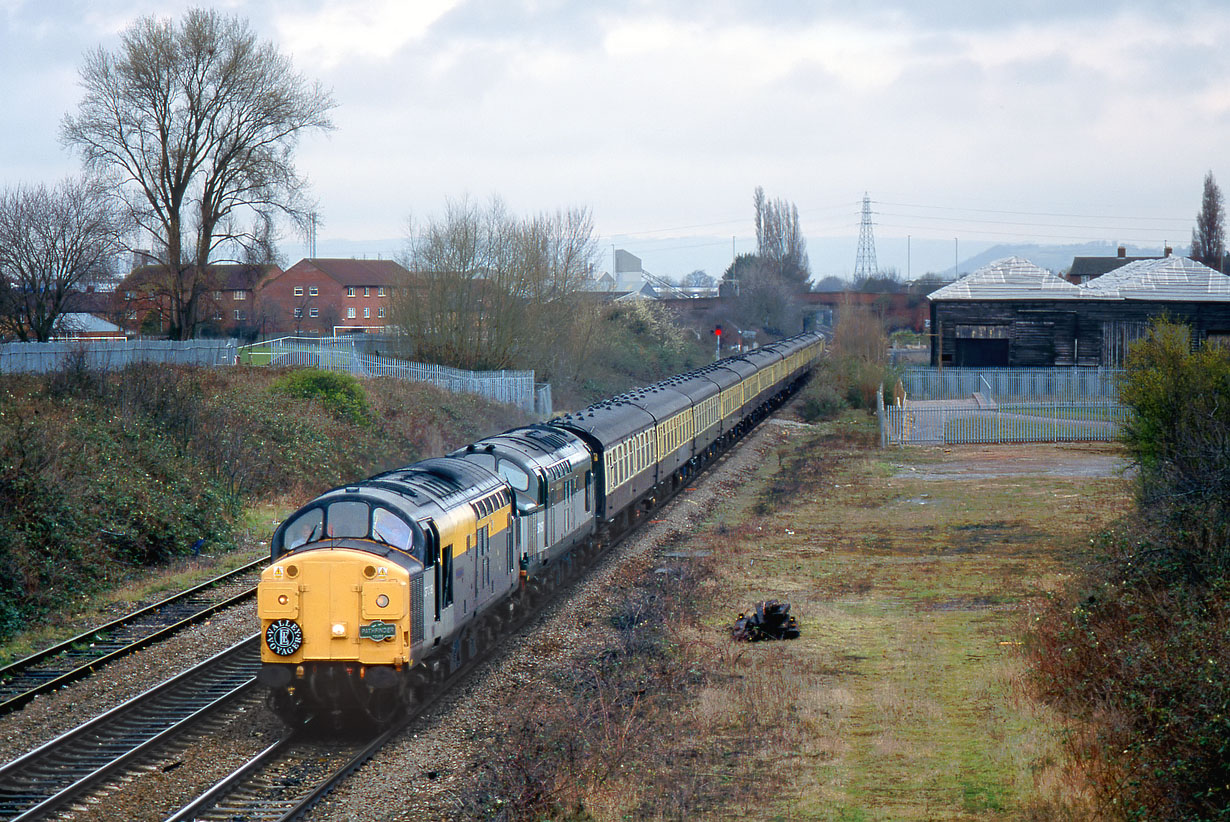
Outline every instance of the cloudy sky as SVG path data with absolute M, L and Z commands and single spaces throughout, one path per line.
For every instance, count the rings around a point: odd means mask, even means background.
M 398 250 L 409 218 L 438 214 L 448 198 L 500 196 L 519 215 L 579 205 L 591 209 L 606 259 L 615 245 L 640 255 L 648 271 L 677 276 L 698 267 L 719 275 L 733 252 L 753 249 L 752 194 L 756 185 L 797 205 L 817 276 L 853 272 L 864 191 L 874 203 L 878 264 L 917 276 L 996 243 L 1123 242 L 1147 248 L 1188 243 L 1206 170 L 1230 183 L 1230 3 L 1020 0 L 1016 2 L 732 0 L 225 0 L 214 7 L 241 16 L 294 60 L 297 69 L 334 90 L 336 131 L 303 140 L 297 159 L 322 207 L 318 252 L 389 256 Z M 177 16 L 193 3 L 163 0 L 0 0 L 0 185 L 56 180 L 79 167 L 57 138 L 60 121 L 80 100 L 77 71 L 86 50 L 116 47 L 121 32 L 141 15 Z M 300 240 L 287 235 L 282 246 L 293 262 L 303 252 Z

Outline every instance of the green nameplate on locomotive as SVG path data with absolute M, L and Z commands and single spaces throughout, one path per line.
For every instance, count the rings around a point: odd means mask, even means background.
M 358 633 L 360 638 L 367 638 L 377 642 L 380 642 L 393 637 L 396 633 L 397 627 L 393 624 L 377 620 L 369 624 L 360 627 Z

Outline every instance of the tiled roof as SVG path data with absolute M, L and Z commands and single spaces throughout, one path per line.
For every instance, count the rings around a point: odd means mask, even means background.
M 309 263 L 343 286 L 397 286 L 409 273 L 405 268 L 393 260 L 367 260 L 336 258 L 310 258 L 295 264 L 297 266 L 304 262 Z
M 976 300 L 1077 299 L 1082 295 L 1078 287 L 1027 260 L 1017 257 L 1009 257 L 995 261 L 928 295 L 929 300 Z
M 1079 287 L 1086 298 L 1101 299 L 1184 301 L 1230 301 L 1230 277 L 1190 258 L 1172 256 L 1132 262 Z

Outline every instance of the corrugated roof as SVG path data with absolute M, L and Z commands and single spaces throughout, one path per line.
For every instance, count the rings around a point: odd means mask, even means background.
M 1078 287 L 1086 299 L 1107 299 L 1169 301 L 1230 301 L 1230 277 L 1190 258 L 1172 256 L 1132 262 Z
M 928 295 L 929 300 L 1012 300 L 1035 299 L 1078 299 L 1081 295 L 1080 288 L 1025 259 L 1017 257 L 1009 257 L 995 261 Z

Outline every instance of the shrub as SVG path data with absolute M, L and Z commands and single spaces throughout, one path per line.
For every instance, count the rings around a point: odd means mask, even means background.
M 798 413 L 803 420 L 810 423 L 834 418 L 849 405 L 839 390 L 829 379 L 824 379 L 818 376 L 811 381 L 803 390 L 798 407 Z
M 359 424 L 371 422 L 371 411 L 365 391 L 356 378 L 348 374 L 312 369 L 303 369 L 290 372 L 275 382 L 273 389 L 289 396 L 319 401 L 337 417 Z
M 1122 528 L 1095 541 L 1091 565 L 1043 614 L 1030 641 L 1036 684 L 1042 696 L 1078 720 L 1067 741 L 1072 758 L 1084 768 L 1107 816 L 1128 819 L 1230 819 L 1230 763 L 1225 742 L 1230 736 L 1230 630 L 1230 507 L 1230 353 L 1216 348 L 1192 352 L 1187 328 L 1162 320 L 1130 350 L 1120 396 L 1135 412 L 1124 439 L 1138 465 L 1136 511 Z

